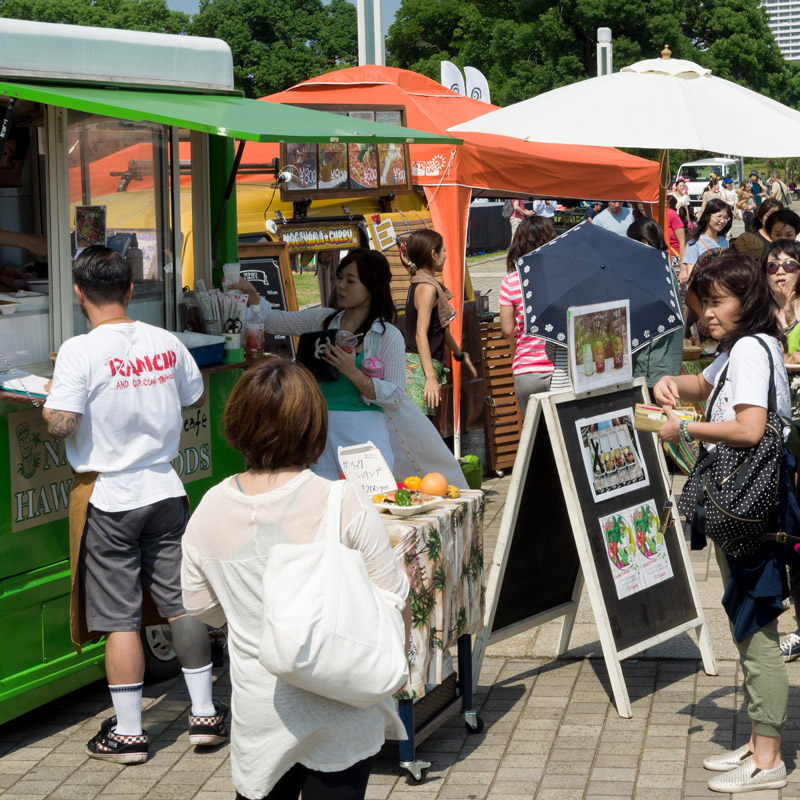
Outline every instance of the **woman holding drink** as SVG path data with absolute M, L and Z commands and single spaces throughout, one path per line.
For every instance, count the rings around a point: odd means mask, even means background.
M 387 258 L 377 251 L 358 247 L 348 252 L 336 270 L 336 309 L 315 308 L 298 311 L 277 311 L 261 298 L 249 282 L 241 281 L 233 287 L 247 293 L 251 318 L 263 323 L 266 332 L 295 336 L 322 330 L 338 330 L 336 340 L 321 357 L 337 371 L 340 380 L 322 382 L 320 386 L 328 408 L 329 422 L 326 446 L 318 461 L 310 467 L 317 474 L 335 481 L 339 476 L 338 448 L 372 441 L 395 474 L 403 476 L 438 471 L 447 477 L 449 483 L 466 489 L 466 483 L 457 462 L 433 427 L 419 414 L 415 415 L 408 407 L 414 408 L 405 396 L 405 354 L 402 334 L 393 324 L 396 312 L 390 289 L 391 271 Z

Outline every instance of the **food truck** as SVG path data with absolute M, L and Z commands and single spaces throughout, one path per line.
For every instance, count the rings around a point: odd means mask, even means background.
M 51 356 L 65 340 L 88 329 L 73 298 L 70 263 L 77 248 L 99 241 L 123 249 L 133 268 L 135 290 L 128 311 L 132 318 L 179 331 L 184 285 L 197 277 L 212 285 L 214 266 L 238 259 L 234 140 L 249 141 L 336 143 L 406 146 L 419 138 L 442 142 L 459 141 L 378 123 L 244 99 L 233 87 L 233 65 L 229 47 L 219 40 L 4 20 L 0 22 L 0 243 L 19 241 L 18 233 L 36 237 L 25 241 L 47 242 L 47 258 L 31 259 L 30 249 L 0 247 L 0 279 L 6 278 L 0 298 L 0 380 L 19 381 L 16 392 L 0 391 L 0 457 L 5 463 L 0 494 L 0 629 L 5 643 L 0 654 L 0 723 L 103 676 L 103 639 L 76 651 L 69 639 L 68 505 L 72 475 L 62 442 L 49 437 L 41 415 L 41 382 L 52 375 Z M 174 464 L 194 505 L 213 484 L 244 466 L 241 457 L 225 443 L 218 421 L 227 396 L 246 365 L 237 362 L 203 367 L 209 397 L 201 408 L 185 410 L 180 453 Z M 162 678 L 175 668 L 167 631 L 157 627 L 143 631 L 149 675 Z M 137 153 L 119 170 L 104 170 L 102 161 L 126 150 Z M 183 273 L 185 227 L 191 231 L 192 278 Z M 21 289 L 15 268 L 28 275 Z

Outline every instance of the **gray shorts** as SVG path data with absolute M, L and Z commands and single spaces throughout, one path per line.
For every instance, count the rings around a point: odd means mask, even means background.
M 181 564 L 181 540 L 188 521 L 188 509 L 185 497 L 175 497 L 131 510 L 116 512 L 103 511 L 89 504 L 79 565 L 88 629 L 95 632 L 137 631 L 142 625 L 142 586 L 146 587 L 162 617 L 176 617 L 186 613 L 182 603 L 180 574 Z

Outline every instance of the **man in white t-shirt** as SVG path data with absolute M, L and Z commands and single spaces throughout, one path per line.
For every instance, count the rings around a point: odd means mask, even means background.
M 605 229 L 623 236 L 626 235 L 628 228 L 633 220 L 633 213 L 631 208 L 624 206 L 622 201 L 612 201 L 608 203 L 608 207 L 594 217 L 593 223 Z
M 145 762 L 149 743 L 140 723 L 144 659 L 139 631 L 142 625 L 142 587 L 146 588 L 162 617 L 170 622 L 175 650 L 183 670 L 192 703 L 189 725 L 190 742 L 197 745 L 217 745 L 229 738 L 224 722 L 228 708 L 212 699 L 211 655 L 207 627 L 187 615 L 182 603 L 180 579 L 181 539 L 189 517 L 184 487 L 170 462 L 178 455 L 183 406 L 200 405 L 204 399 L 204 380 L 190 354 L 174 335 L 159 328 L 128 319 L 126 309 L 133 290 L 130 267 L 122 256 L 103 246 L 88 247 L 73 264 L 74 289 L 80 307 L 93 330 L 65 341 L 59 350 L 51 390 L 42 412 L 51 436 L 65 441 L 67 457 L 76 474 L 70 499 L 71 540 L 80 539 L 80 556 L 74 576 L 86 615 L 72 629 L 76 647 L 101 633 L 107 634 L 106 671 L 115 714 L 86 746 L 90 757 L 126 764 Z M 78 510 L 85 507 L 85 522 Z
M 534 200 L 532 207 L 534 215 L 546 218 L 554 218 L 558 205 L 558 200 L 543 200 Z

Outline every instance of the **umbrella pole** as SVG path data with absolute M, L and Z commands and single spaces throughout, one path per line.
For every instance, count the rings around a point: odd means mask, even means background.
M 666 191 L 669 180 L 669 150 L 661 149 L 659 156 L 659 182 L 658 205 L 658 222 L 662 229 L 666 242 L 669 243 L 668 233 L 666 227 Z

